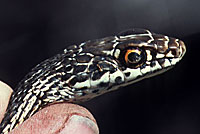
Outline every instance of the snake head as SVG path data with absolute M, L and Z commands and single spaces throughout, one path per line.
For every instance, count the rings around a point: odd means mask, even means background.
M 117 89 L 122 86 L 124 86 L 133 83 L 142 79 L 150 77 L 166 71 L 180 61 L 186 52 L 186 48 L 184 44 L 181 40 L 163 35 L 153 33 L 148 30 L 140 29 L 134 29 L 123 32 L 116 36 L 112 36 L 100 39 L 85 42 L 78 46 L 71 47 L 66 50 L 66 54 L 71 51 L 76 53 L 70 59 L 74 65 L 71 64 L 73 69 L 73 75 L 68 81 L 68 85 L 74 90 L 76 98 L 81 99 L 90 99 L 96 96 L 109 91 Z

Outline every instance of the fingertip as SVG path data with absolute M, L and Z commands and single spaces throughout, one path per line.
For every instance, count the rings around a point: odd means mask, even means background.
M 91 113 L 86 109 L 78 105 L 66 103 L 57 103 L 59 104 L 54 104 L 43 109 L 38 112 L 30 118 L 23 123 L 23 124 L 18 126 L 13 132 L 12 130 L 12 134 L 18 134 L 16 133 L 25 134 L 29 134 L 33 133 L 42 134 L 65 134 L 63 133 L 72 134 L 98 134 L 99 130 L 95 120 Z
M 65 133 L 70 134 L 99 134 L 99 130 L 96 123 L 88 118 L 78 115 L 74 115 L 72 116 L 71 116 L 69 120 L 65 123 L 64 128 L 58 133 L 61 134 L 67 134 Z
M 1 81 L 0 82 L 0 123 L 2 119 L 6 110 L 10 97 L 13 91 L 8 85 Z

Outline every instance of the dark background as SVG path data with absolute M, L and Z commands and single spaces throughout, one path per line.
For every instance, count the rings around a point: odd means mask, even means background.
M 199 45 L 200 33 L 200 2 L 193 0 L 98 0 L 51 0 L 7 1 L 1 0 L 0 5 L 0 80 L 4 81 L 14 88 L 16 85 L 30 69 L 43 60 L 52 56 L 62 51 L 65 47 L 74 43 L 80 43 L 90 39 L 94 39 L 116 34 L 123 30 L 136 27 L 149 29 L 157 33 L 161 33 L 182 39 L 187 44 L 187 53 L 181 62 L 173 69 L 161 75 L 134 84 L 114 92 L 103 95 L 83 104 L 86 107 L 92 112 L 97 121 L 102 134 L 119 134 L 123 133 L 146 134 L 200 134 L 200 106 L 199 67 L 200 49 Z

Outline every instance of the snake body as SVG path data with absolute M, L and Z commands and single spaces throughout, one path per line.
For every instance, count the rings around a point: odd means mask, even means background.
M 16 127 L 39 110 L 45 106 L 55 102 L 72 102 L 74 103 L 86 101 L 102 94 L 133 83 L 142 79 L 150 77 L 166 71 L 180 61 L 186 51 L 185 45 L 181 40 L 163 35 L 154 33 L 144 29 L 131 29 L 117 35 L 84 42 L 79 45 L 74 45 L 70 46 L 63 51 L 64 52 L 42 62 L 32 69 L 18 85 L 9 102 L 7 110 L 0 126 L 0 133 L 7 133 Z

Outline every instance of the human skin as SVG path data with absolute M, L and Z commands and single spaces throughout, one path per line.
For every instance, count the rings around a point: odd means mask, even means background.
M 16 128 L 8 134 L 99 134 L 99 130 L 96 122 L 94 118 L 90 112 L 86 109 L 85 108 L 75 104 L 65 103 L 57 103 L 46 107 L 39 111 Z M 1 121 L 3 117 L 7 107 L 8 102 L 13 90 L 6 84 L 0 81 L 0 121 Z

